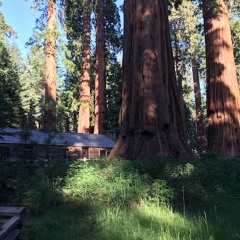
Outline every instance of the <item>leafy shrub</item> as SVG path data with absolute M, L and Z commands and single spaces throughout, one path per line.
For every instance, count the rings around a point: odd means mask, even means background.
M 154 179 L 163 179 L 172 187 L 174 194 L 174 201 L 177 205 L 182 202 L 184 197 L 186 202 L 185 204 L 193 202 L 201 201 L 216 203 L 223 203 L 231 198 L 236 199 L 240 197 L 240 187 L 239 183 L 240 179 L 240 158 L 218 158 L 213 154 L 209 153 L 204 156 L 190 162 L 183 160 L 179 160 L 167 158 L 159 158 L 154 161 L 140 165 L 136 165 L 136 166 L 142 174 L 149 174 Z
M 164 180 L 154 180 L 147 174 L 141 174 L 135 169 L 130 166 L 129 162 L 125 161 L 118 161 L 105 166 L 102 161 L 89 161 L 81 164 L 77 163 L 70 166 L 68 177 L 66 179 L 66 184 L 63 190 L 64 194 L 71 198 L 77 199 L 78 201 L 87 202 L 90 204 L 119 205 L 124 206 L 133 203 L 138 203 L 142 201 L 148 201 L 160 204 L 164 202 L 168 202 L 172 197 L 173 191 Z
M 57 176 L 56 173 L 59 172 L 63 174 L 66 164 L 63 165 L 59 164 L 56 167 L 54 163 L 51 167 L 47 168 L 42 165 L 38 165 L 15 163 L 11 163 L 5 164 L 1 163 L 0 170 L 0 175 L 1 199 L 2 203 L 10 205 L 18 205 L 25 206 L 28 212 L 37 213 L 57 204 L 59 200 L 60 195 L 57 190 L 59 188 L 61 176 Z M 54 174 L 50 173 L 54 170 Z
M 240 159 L 236 158 L 225 158 L 219 159 L 203 158 L 197 165 L 197 170 L 194 177 L 203 190 L 205 198 L 211 200 L 217 201 L 217 202 L 226 200 L 228 197 L 235 196 L 239 197 L 240 191 L 240 187 L 239 183 L 240 179 Z

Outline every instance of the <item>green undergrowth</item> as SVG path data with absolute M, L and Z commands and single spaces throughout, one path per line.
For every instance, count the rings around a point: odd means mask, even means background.
M 66 205 L 60 208 L 50 210 L 50 211 L 39 218 L 30 217 L 25 221 L 24 230 L 22 235 L 23 239 L 57 239 L 61 240 L 68 239 L 99 239 L 103 240 L 108 239 L 117 240 L 134 239 L 138 240 L 165 239 L 217 239 L 212 236 L 212 230 L 208 223 L 205 215 L 190 218 L 185 217 L 169 208 L 165 207 L 158 207 L 155 205 L 142 203 L 138 205 L 125 208 L 115 206 L 113 207 L 108 206 L 104 207 L 93 207 L 85 209 L 80 206 L 72 206 Z
M 27 210 L 27 215 L 24 219 L 24 225 L 21 235 L 21 239 L 90 239 L 115 240 L 185 239 L 240 239 L 240 222 L 239 218 L 240 202 L 240 159 L 218 159 L 210 154 L 190 162 L 171 159 L 157 159 L 151 163 L 116 160 L 108 163 L 101 159 L 84 162 L 52 162 L 49 166 L 14 163 L 1 163 L 0 170 L 1 205 L 10 205 L 25 206 Z

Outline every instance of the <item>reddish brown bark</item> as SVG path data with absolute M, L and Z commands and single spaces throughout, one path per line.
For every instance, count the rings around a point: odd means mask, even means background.
M 188 156 L 190 153 L 186 141 L 184 126 L 183 113 L 181 110 L 176 83 L 174 67 L 169 34 L 168 12 L 167 8 L 168 0 L 126 0 L 124 6 L 125 19 L 124 38 L 123 71 L 123 85 L 122 96 L 123 100 L 120 115 L 120 136 L 116 144 L 109 157 L 111 159 L 116 156 L 120 156 L 129 159 L 141 159 L 145 160 L 159 156 Z
M 46 70 L 45 93 L 45 103 L 44 124 L 44 130 L 47 131 L 54 131 L 56 127 L 56 46 L 55 42 L 56 18 L 56 0 L 53 0 L 48 2 L 48 32 L 46 42 Z
M 177 25 L 176 21 L 175 19 L 173 23 L 174 33 L 173 35 L 175 43 L 174 45 L 175 49 L 175 67 L 176 71 L 177 83 L 179 94 L 180 107 L 182 108 L 181 110 L 184 114 L 184 106 L 183 89 L 182 83 L 183 79 L 182 68 L 181 57 L 181 53 L 179 47 L 179 40 L 177 35 L 177 31 L 178 31 L 176 24 Z M 184 118 L 185 120 L 185 117 Z
M 78 120 L 78 133 L 89 133 L 90 117 L 90 53 L 90 36 L 91 32 L 90 27 L 91 27 L 90 22 L 91 20 L 90 11 L 88 7 L 89 6 L 85 7 L 83 22 L 84 20 L 83 48 L 83 62 L 82 73 L 80 81 L 80 104 Z
M 98 0 L 97 3 L 97 8 L 96 29 L 96 68 L 95 89 L 95 114 L 94 133 L 96 134 L 103 133 L 104 131 L 104 123 L 106 107 L 105 93 L 106 89 L 105 72 L 105 46 L 104 27 L 103 0 Z
M 192 65 L 193 81 L 194 87 L 194 91 L 196 110 L 196 115 L 197 133 L 196 131 L 197 139 L 197 149 L 199 153 L 203 153 L 206 152 L 206 147 L 207 147 L 205 130 L 203 118 L 202 101 L 201 96 L 200 83 L 199 78 L 198 67 L 197 62 L 195 57 L 193 56 L 191 59 Z
M 233 53 L 229 21 L 227 10 L 224 0 L 204 0 L 204 17 L 205 31 L 207 66 L 207 112 L 209 124 L 208 131 L 208 151 L 212 152 L 220 156 L 236 156 L 240 151 L 239 136 L 240 118 L 239 114 L 240 108 L 240 99 Z

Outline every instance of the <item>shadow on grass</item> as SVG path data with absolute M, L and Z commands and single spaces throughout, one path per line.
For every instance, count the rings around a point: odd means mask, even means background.
M 137 164 L 137 167 L 141 173 L 147 173 L 154 179 L 160 178 L 166 180 L 169 185 L 174 189 L 174 197 L 172 203 L 173 209 L 182 215 L 193 219 L 200 216 L 207 225 L 207 229 L 214 239 L 240 239 L 240 221 L 238 216 L 240 208 L 240 158 L 218 158 L 213 154 L 208 154 L 191 162 L 185 161 L 177 161 L 173 159 L 158 159 L 144 166 Z
M 137 162 L 117 160 L 106 165 L 102 160 L 52 166 L 48 179 L 41 166 L 36 167 L 30 166 L 19 169 L 15 166 L 1 167 L 1 195 L 5 195 L 5 201 L 10 196 L 14 204 L 27 206 L 28 214 L 25 219 L 22 239 L 101 239 L 105 240 L 112 239 L 133 239 L 239 239 L 240 224 L 238 211 L 240 207 L 239 193 L 240 159 L 217 159 L 213 156 L 209 155 L 192 163 L 167 159 L 159 159 L 146 165 L 141 164 Z

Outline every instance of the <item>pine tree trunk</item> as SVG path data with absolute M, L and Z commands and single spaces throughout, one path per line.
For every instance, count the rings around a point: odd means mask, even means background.
M 176 82 L 170 39 L 168 17 L 168 0 L 126 0 L 124 6 L 125 19 L 124 38 L 123 73 L 122 107 L 120 114 L 120 136 L 114 148 L 109 156 L 109 159 L 119 156 L 129 159 L 140 159 L 145 160 L 153 158 L 157 156 L 172 156 L 176 157 L 185 156 L 189 156 L 190 152 L 187 143 L 184 128 L 183 112 L 181 110 Z
M 206 152 L 206 147 L 207 147 L 205 130 L 203 118 L 202 102 L 201 97 L 200 83 L 199 78 L 198 67 L 197 62 L 195 57 L 194 56 L 191 58 L 192 66 L 193 81 L 194 87 L 194 91 L 196 110 L 196 115 L 197 133 L 197 149 L 199 153 L 202 153 Z
M 220 156 L 234 156 L 240 153 L 239 134 L 239 127 L 240 123 L 239 120 L 240 104 L 239 91 L 237 81 L 236 70 L 234 60 L 230 29 L 229 20 L 226 6 L 224 0 L 203 0 L 204 8 L 204 17 L 207 65 L 207 112 L 209 124 L 208 131 L 208 151 L 212 152 Z
M 48 3 L 48 33 L 46 41 L 46 70 L 45 93 L 45 101 L 44 122 L 44 130 L 47 131 L 54 131 L 56 128 L 56 47 L 55 40 L 56 20 L 56 0 L 54 0 Z
M 84 27 L 83 42 L 83 59 L 82 75 L 80 81 L 80 104 L 78 120 L 78 133 L 89 133 L 90 117 L 90 53 L 90 39 L 91 29 L 90 31 L 91 25 L 91 17 L 90 13 L 89 6 L 85 6 L 84 10 L 84 14 L 83 18 L 84 24 L 83 29 Z
M 100 134 L 104 132 L 104 125 L 106 106 L 105 93 L 106 89 L 105 72 L 105 44 L 104 29 L 104 25 L 103 0 L 98 0 L 97 3 L 97 9 L 96 30 L 96 68 L 95 89 L 95 114 L 94 133 L 96 134 Z

